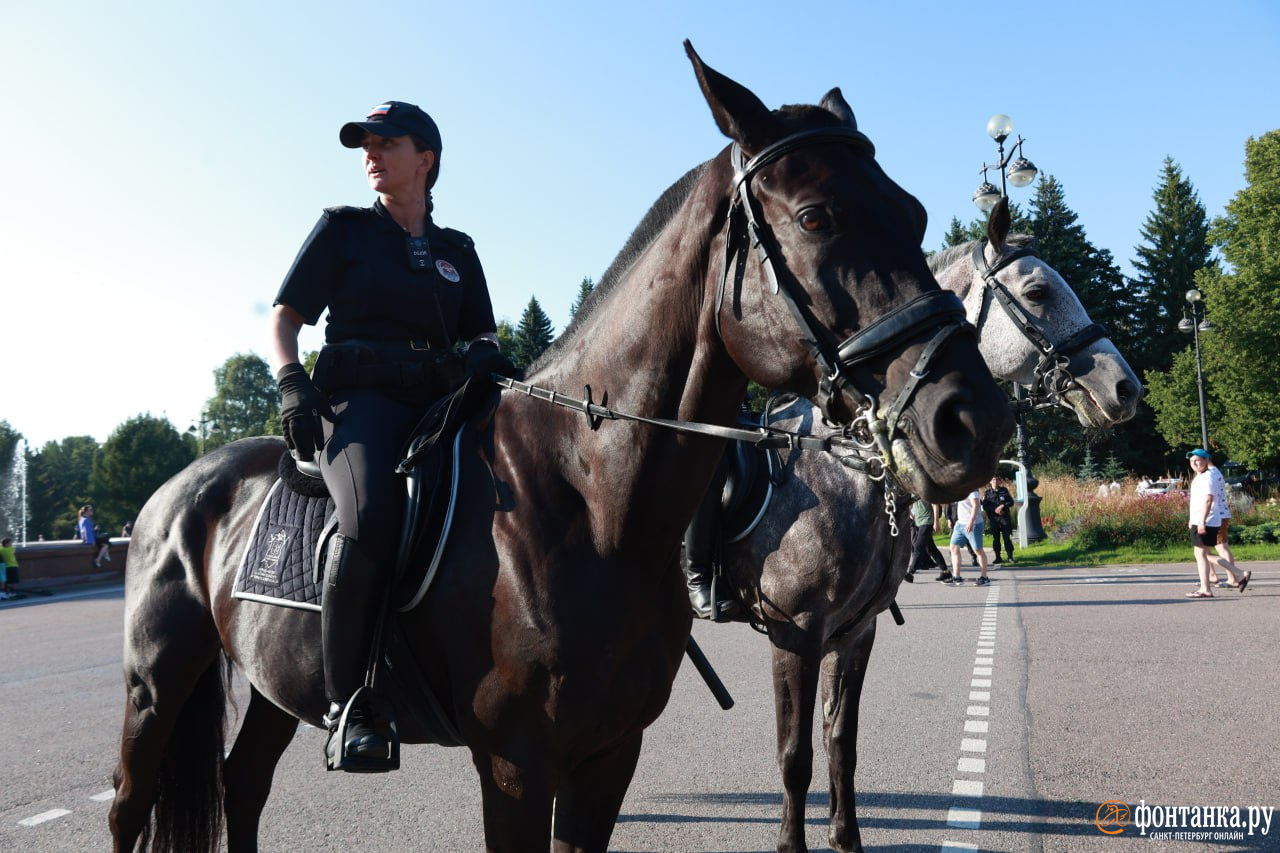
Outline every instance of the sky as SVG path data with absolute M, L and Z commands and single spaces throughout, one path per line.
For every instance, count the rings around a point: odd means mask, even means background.
M 987 4 L 935 2 L 603 2 L 304 2 L 16 0 L 0 5 L 0 415 L 35 448 L 79 434 L 105 441 L 117 426 L 140 413 L 168 418 L 180 432 L 195 424 L 213 389 L 213 371 L 238 352 L 266 353 L 266 314 L 296 252 L 324 206 L 373 203 L 356 153 L 339 146 L 337 129 L 388 98 L 418 103 L 437 120 L 444 142 L 435 220 L 472 234 L 485 267 L 497 316 L 515 324 L 534 295 L 560 331 L 584 277 L 599 278 L 651 203 L 687 170 L 725 147 L 681 47 L 688 37 L 706 63 L 753 90 L 767 106 L 816 102 L 839 86 L 888 174 L 923 201 L 930 218 L 924 249 L 937 249 L 953 216 L 967 223 L 978 213 L 969 199 L 997 148 L 984 129 L 993 113 L 1010 114 L 1029 160 L 1057 179 L 1092 244 L 1109 250 L 1129 275 L 1166 155 L 1180 165 L 1212 218 L 1244 187 L 1244 142 L 1280 126 L 1280 3 L 1268 0 L 1101 2 Z M 323 333 L 306 328 L 301 346 L 318 349 Z M 1032 189 L 1010 190 L 1025 208 Z

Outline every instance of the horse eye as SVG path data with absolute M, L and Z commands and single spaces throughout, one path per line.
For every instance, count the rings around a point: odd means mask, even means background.
M 826 230 L 830 224 L 826 211 L 819 207 L 810 207 L 800 211 L 797 217 L 797 222 L 804 231 L 812 232 Z
M 1032 286 L 1023 291 L 1024 298 L 1033 303 L 1038 303 L 1046 301 L 1050 295 L 1049 288 L 1037 286 Z

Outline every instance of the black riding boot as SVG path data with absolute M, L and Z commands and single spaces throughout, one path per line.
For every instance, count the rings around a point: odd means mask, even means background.
M 699 618 L 721 621 L 734 618 L 740 614 L 741 608 L 737 600 L 732 597 L 723 579 L 715 577 L 713 563 L 716 529 L 715 523 L 719 513 L 722 483 L 719 487 L 714 485 L 699 507 L 686 531 L 684 542 L 685 559 L 684 568 L 690 601 L 694 615 Z M 716 606 L 712 608 L 713 594 Z
M 324 721 L 331 731 L 325 747 L 327 769 L 354 772 L 382 772 L 398 769 L 399 749 L 394 720 L 389 705 L 380 701 L 365 684 L 371 656 L 374 633 L 383 603 L 382 588 L 382 568 L 366 556 L 356 541 L 339 533 L 334 535 L 329 546 L 321 611 L 322 645 L 326 694 L 331 704 Z

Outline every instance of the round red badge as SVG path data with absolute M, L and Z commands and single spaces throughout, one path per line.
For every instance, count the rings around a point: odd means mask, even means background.
M 435 261 L 435 265 L 440 274 L 447 280 L 451 282 L 456 283 L 460 281 L 460 276 L 454 265 L 443 259 Z

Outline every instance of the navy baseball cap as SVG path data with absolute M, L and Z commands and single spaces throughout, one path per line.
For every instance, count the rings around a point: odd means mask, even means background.
M 1206 450 L 1198 448 L 1191 451 L 1186 454 L 1186 458 L 1190 459 L 1194 456 L 1198 456 L 1207 460 L 1211 460 L 1211 454 Z
M 443 148 L 438 126 L 429 115 L 416 105 L 398 101 L 386 101 L 373 108 L 363 122 L 350 122 L 342 126 L 340 133 L 340 141 L 346 148 L 361 148 L 365 134 L 370 133 L 384 137 L 395 137 L 411 134 L 423 140 L 431 150 L 439 154 Z

